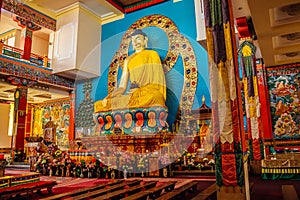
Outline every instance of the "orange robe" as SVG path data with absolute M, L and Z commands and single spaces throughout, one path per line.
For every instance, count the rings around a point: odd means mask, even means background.
M 114 110 L 133 108 L 147 107 L 154 106 L 165 106 L 166 94 L 166 84 L 165 77 L 160 58 L 157 52 L 152 50 L 144 50 L 131 55 L 128 64 L 128 68 L 131 86 L 135 85 L 136 87 L 130 89 L 128 93 L 113 98 L 107 99 L 107 102 L 103 104 L 103 100 L 96 101 L 94 107 L 96 112 L 104 112 Z

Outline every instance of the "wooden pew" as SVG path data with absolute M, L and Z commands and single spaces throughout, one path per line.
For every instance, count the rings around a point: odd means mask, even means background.
M 140 200 L 155 199 L 159 197 L 163 191 L 164 190 L 165 192 L 172 191 L 174 189 L 176 182 L 177 181 L 169 181 L 171 182 L 166 182 L 158 186 L 145 191 L 140 192 L 122 199 L 123 200 Z
M 158 181 L 148 181 L 136 186 L 134 186 L 130 188 L 125 189 L 116 191 L 111 193 L 106 194 L 92 199 L 97 200 L 118 200 L 126 196 L 126 195 L 130 197 L 131 195 L 136 194 L 137 194 L 143 190 L 143 189 L 148 190 L 151 188 L 155 187 Z
M 215 191 L 216 193 L 216 183 L 213 184 L 204 190 L 193 198 L 191 199 L 194 200 L 203 200 L 208 199 Z
M 102 189 L 108 186 L 112 186 L 117 185 L 123 183 L 123 180 L 116 180 L 108 183 L 102 184 L 101 184 L 94 186 L 86 188 L 79 189 L 74 191 L 64 193 L 40 199 L 41 200 L 57 200 L 62 199 L 66 197 L 72 197 L 78 195 L 80 195 L 87 192 L 91 192 L 93 191 Z
M 126 181 L 121 184 L 116 185 L 106 188 L 98 190 L 97 190 L 76 196 L 72 197 L 64 198 L 64 200 L 78 200 L 83 199 L 92 198 L 106 194 L 110 192 L 113 192 L 122 189 L 126 186 L 130 186 L 128 187 L 139 185 L 141 181 L 142 180 L 135 180 L 131 181 Z
M 158 181 L 147 181 L 149 182 L 142 183 L 140 188 L 138 187 L 134 188 L 136 187 L 128 188 L 127 196 L 128 195 L 132 195 L 139 192 L 140 191 L 144 190 L 148 190 L 156 186 Z
M 197 190 L 197 186 L 199 182 L 200 181 L 192 181 L 170 192 L 164 193 L 158 198 L 155 199 L 159 200 L 163 200 L 176 199 L 185 199 L 185 195 L 187 191 L 191 192 L 195 192 Z
M 47 190 L 50 194 L 52 191 L 52 187 L 58 184 L 57 183 L 56 181 L 40 181 L 36 182 L 33 182 L 20 185 L 13 186 L 0 189 L 0 198 L 1 200 L 6 199 L 8 199 L 14 196 L 19 196 L 26 193 L 27 197 L 35 191 L 37 191 L 37 193 L 41 193 L 41 189 L 47 188 Z
M 282 189 L 283 199 L 286 200 L 299 200 L 297 193 L 295 189 L 294 185 L 282 185 Z
M 159 197 L 162 193 L 163 192 L 169 192 L 173 190 L 174 190 L 175 186 L 175 184 L 178 182 L 176 181 L 169 181 L 171 182 L 167 182 L 149 190 L 149 198 L 151 199 L 155 199 Z

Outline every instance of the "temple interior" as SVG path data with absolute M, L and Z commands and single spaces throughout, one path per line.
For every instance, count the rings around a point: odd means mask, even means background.
M 300 2 L 295 0 L 259 1 L 255 0 L 81 0 L 0 0 L 0 199 L 194 199 L 247 199 L 299 199 L 300 158 Z

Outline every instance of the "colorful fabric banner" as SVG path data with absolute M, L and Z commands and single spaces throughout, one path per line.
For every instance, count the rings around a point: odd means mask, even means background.
M 240 113 L 242 113 L 241 108 L 241 99 L 239 99 L 238 88 L 235 73 L 238 71 L 234 55 L 235 49 L 234 33 L 232 23 L 233 19 L 231 10 L 232 10 L 228 0 L 204 0 L 204 7 L 206 30 L 208 58 L 209 62 L 211 98 L 212 103 L 213 133 L 217 144 L 215 150 L 216 155 L 222 155 L 216 157 L 216 173 L 217 185 L 236 186 L 244 183 L 238 179 L 243 179 L 243 174 L 242 165 L 236 163 L 243 163 L 237 159 L 242 159 L 242 156 L 235 156 L 241 149 L 241 139 L 243 136 L 243 131 L 241 128 L 241 123 Z
M 256 57 L 255 59 L 256 47 L 252 42 L 248 40 L 243 40 L 239 47 L 238 54 L 240 62 L 240 67 L 242 70 L 242 79 L 244 91 L 244 98 L 246 114 L 248 130 L 249 140 L 250 145 L 251 143 L 250 150 L 250 157 L 255 160 L 259 160 L 263 159 L 263 152 L 261 152 L 260 141 L 263 136 L 262 129 L 261 124 L 262 126 L 261 120 L 260 107 L 261 109 L 259 98 L 257 77 L 256 68 Z

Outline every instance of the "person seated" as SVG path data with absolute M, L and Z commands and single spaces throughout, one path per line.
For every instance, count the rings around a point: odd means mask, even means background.
M 134 53 L 125 59 L 119 86 L 112 92 L 102 100 L 95 102 L 94 107 L 94 112 L 104 112 L 119 109 L 137 108 L 155 106 L 165 106 L 166 96 L 166 83 L 165 76 L 160 58 L 157 52 L 153 50 L 146 49 L 148 39 L 146 34 L 141 29 L 135 29 L 131 35 L 131 39 L 132 45 L 135 51 Z M 127 92 L 127 87 L 130 79 L 130 88 Z

